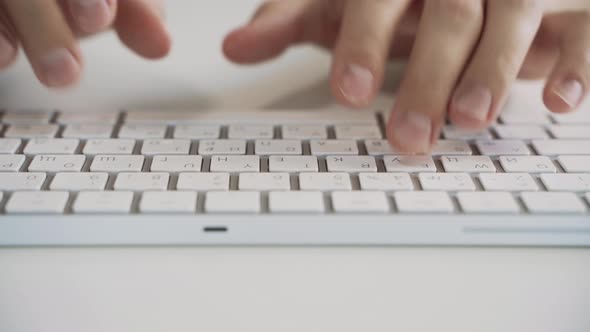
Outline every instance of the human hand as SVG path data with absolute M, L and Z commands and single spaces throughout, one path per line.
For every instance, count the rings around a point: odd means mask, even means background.
M 258 63 L 278 56 L 292 44 L 313 43 L 332 50 L 331 88 L 338 101 L 353 107 L 366 107 L 380 90 L 387 61 L 392 58 L 409 58 L 387 129 L 388 138 L 394 147 L 407 152 L 428 153 L 436 141 L 446 117 L 459 127 L 482 128 L 494 121 L 506 100 L 511 85 L 517 78 L 536 79 L 547 78 L 543 97 L 546 105 L 552 112 L 568 112 L 579 106 L 590 89 L 590 1 L 585 0 L 292 0 L 273 0 L 261 6 L 250 23 L 228 35 L 224 43 L 224 52 L 229 59 L 242 64 Z
M 140 55 L 149 58 L 158 58 L 167 54 L 170 47 L 170 40 L 162 21 L 163 9 L 161 0 L 0 0 L 0 70 L 7 68 L 13 63 L 17 55 L 19 47 L 23 48 L 34 71 L 39 80 L 48 87 L 63 87 L 75 83 L 79 78 L 82 68 L 82 56 L 78 46 L 78 38 L 92 35 L 113 27 L 124 44 Z

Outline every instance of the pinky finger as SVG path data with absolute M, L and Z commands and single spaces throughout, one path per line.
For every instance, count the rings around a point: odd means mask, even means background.
M 563 38 L 561 42 L 561 48 L 560 57 L 547 82 L 544 93 L 544 101 L 549 110 L 559 113 L 568 112 L 574 110 L 580 106 L 590 91 L 590 18 L 586 15 L 580 15 L 579 17 L 571 21 L 563 33 Z

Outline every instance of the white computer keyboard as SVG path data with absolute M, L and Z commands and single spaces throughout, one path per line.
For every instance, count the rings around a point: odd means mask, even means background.
M 185 230 L 178 229 L 183 240 L 150 234 L 150 239 L 113 239 L 77 235 L 83 228 L 70 233 L 66 224 L 90 222 L 87 232 L 103 222 L 110 232 L 130 232 L 111 223 L 116 220 L 128 227 L 128 220 L 171 223 L 166 231 L 170 233 L 175 221 L 203 226 L 205 231 L 226 232 L 232 222 L 280 222 L 282 218 L 304 225 L 311 220 L 329 220 L 338 233 L 337 221 L 362 224 L 363 220 L 404 225 L 408 218 L 426 218 L 430 224 L 436 219 L 461 222 L 461 228 L 483 219 L 479 225 L 505 225 L 493 231 L 511 232 L 504 223 L 511 218 L 514 227 L 546 223 L 540 237 L 555 232 L 558 240 L 534 241 L 516 240 L 507 244 L 541 244 L 590 245 L 590 112 L 582 112 L 569 116 L 554 116 L 538 113 L 507 113 L 489 130 L 471 132 L 447 126 L 431 156 L 399 154 L 389 146 L 383 136 L 384 116 L 378 112 L 301 112 L 143 111 L 87 113 L 24 111 L 5 111 L 0 119 L 0 245 L 36 244 L 167 243 L 209 243 L 205 240 L 188 238 Z M 313 235 L 285 243 L 388 243 L 381 233 L 377 242 L 364 235 L 357 240 L 313 240 Z M 274 243 L 262 226 L 259 239 L 253 232 L 235 243 Z M 52 225 L 72 238 L 39 234 L 39 221 L 46 228 Z M 437 244 L 436 236 L 429 235 L 415 243 Z M 434 229 L 425 227 L 424 233 L 428 234 Z

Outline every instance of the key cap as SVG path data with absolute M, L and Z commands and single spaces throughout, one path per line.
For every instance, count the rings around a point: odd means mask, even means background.
M 80 172 L 87 158 L 83 155 L 36 155 L 33 159 L 31 163 L 28 168 L 28 172 Z
M 590 139 L 590 126 L 586 125 L 587 126 L 581 125 L 549 125 L 548 128 L 554 138 L 559 139 Z
M 229 173 L 180 173 L 177 184 L 177 190 L 206 191 L 225 191 L 229 190 L 230 182 L 230 177 Z
M 8 127 L 8 128 L 4 134 L 4 137 L 9 138 L 52 138 L 57 134 L 59 128 L 57 125 L 51 124 L 27 125 L 29 124 L 16 124 Z
M 335 213 L 379 213 L 381 214 L 389 212 L 389 204 L 385 193 L 376 191 L 340 191 L 336 192 L 332 192 L 332 206 Z
M 111 155 L 115 154 L 119 155 L 132 154 L 135 146 L 135 140 L 127 139 L 89 139 L 86 143 L 82 152 L 87 155 L 96 155 L 107 154 Z
M 113 125 L 109 124 L 72 124 L 66 126 L 61 137 L 68 138 L 90 139 L 97 138 L 111 138 L 113 131 Z
M 565 174 L 564 172 L 559 174 L 541 174 L 540 177 L 547 190 L 552 191 L 584 192 L 589 191 L 590 189 L 590 174 L 586 174 L 580 173 L 579 174 L 571 173 Z
M 359 173 L 359 180 L 361 189 L 368 191 L 393 191 L 414 190 L 414 185 L 410 176 L 406 173 Z
M 114 190 L 129 191 L 142 191 L 155 190 L 164 191 L 168 189 L 169 173 L 143 173 L 135 172 L 133 173 L 122 173 L 118 174 L 114 184 Z
M 446 139 L 453 140 L 469 140 L 488 139 L 492 139 L 492 136 L 489 131 L 485 130 L 474 130 L 464 129 L 448 125 L 443 128 L 443 135 Z
M 173 156 L 162 155 L 153 157 L 150 169 L 151 172 L 167 172 L 171 173 L 182 172 L 200 172 L 202 165 L 202 156 L 191 155 L 189 156 L 171 155 Z
M 528 191 L 537 191 L 539 190 L 538 186 L 532 177 L 526 173 L 499 173 L 495 174 L 480 174 L 479 178 L 485 191 L 507 191 L 511 192 Z
M 590 140 L 559 140 L 533 140 L 532 143 L 533 147 L 538 154 L 543 155 L 590 155 Z
M 211 161 L 210 168 L 210 172 L 226 172 L 230 173 L 253 172 L 260 172 L 260 157 L 252 155 L 240 156 L 234 156 L 230 155 L 228 156 L 212 156 Z
M 547 125 L 552 123 L 547 115 L 540 112 L 505 112 L 500 115 L 500 120 L 505 124 L 524 125 L 522 124 L 529 125 L 533 124 L 536 125 Z
M 314 214 L 324 213 L 325 209 L 323 194 L 321 192 L 313 191 L 275 191 L 269 193 L 269 209 L 271 213 L 316 213 Z
M 290 173 L 313 172 L 319 172 L 317 157 L 313 156 L 269 156 L 269 172 L 285 172 Z
M 187 192 L 189 191 L 181 192 L 170 191 L 158 192 L 160 191 L 152 191 L 143 193 L 139 206 L 139 213 L 148 213 L 157 214 L 162 213 L 187 214 L 196 213 L 197 196 L 197 192 Z
M 126 214 L 130 212 L 133 199 L 133 193 L 129 191 L 88 191 L 86 192 L 80 192 L 77 197 L 72 207 L 73 212 L 77 214 Z
M 520 213 L 520 207 L 510 193 L 502 192 L 457 192 L 457 198 L 464 213 L 483 213 L 487 214 L 500 213 Z
M 303 173 L 299 175 L 299 182 L 300 190 L 323 191 L 350 190 L 352 190 L 352 186 L 349 174 L 345 173 Z
M 494 126 L 494 130 L 500 139 L 517 140 L 540 139 L 548 139 L 549 136 L 545 130 L 541 126 L 535 125 L 510 125 L 500 124 Z
M 394 197 L 397 208 L 400 213 L 452 213 L 454 210 L 453 204 L 448 194 L 444 192 L 433 192 L 402 191 L 394 193 Z
M 434 156 L 447 155 L 472 155 L 473 153 L 471 147 L 465 141 L 457 140 L 439 140 L 435 145 L 431 154 Z
M 99 155 L 94 157 L 90 167 L 90 172 L 106 172 L 110 173 L 123 172 L 139 172 L 142 170 L 144 162 L 144 157 L 137 155 Z
M 272 125 L 230 125 L 228 129 L 228 139 L 272 139 L 274 136 L 274 129 Z
M 107 111 L 90 112 L 86 111 L 85 112 L 75 111 L 71 112 L 61 112 L 58 114 L 57 121 L 58 123 L 67 125 L 71 124 L 87 126 L 100 125 L 112 125 L 116 124 L 119 118 L 120 114 L 119 112 Z
M 53 115 L 53 112 L 36 110 L 8 110 L 10 111 L 5 111 L 2 120 L 4 123 L 13 124 L 45 124 L 49 123 Z
M 244 155 L 246 152 L 246 141 L 242 140 L 201 140 L 199 146 L 199 155 L 207 155 L 205 156 L 214 155 Z
M 590 172 L 590 156 L 559 156 L 558 161 L 564 170 L 569 173 L 579 173 Z
M 295 140 L 257 140 L 255 143 L 255 153 L 258 155 L 302 155 L 302 146 L 301 141 Z
M 506 156 L 517 155 L 530 155 L 531 153 L 527 147 L 522 141 L 516 140 L 488 140 L 484 141 L 480 140 L 476 142 L 477 148 L 482 155 L 491 156 L 498 156 L 502 155 Z
M 101 191 L 105 189 L 108 179 L 108 173 L 57 173 L 50 184 L 50 190 L 67 191 Z
M 33 173 L 17 172 L 15 173 L 0 173 L 0 191 L 13 191 L 36 190 L 40 190 L 46 178 L 46 173 Z
M 370 156 L 327 156 L 326 159 L 327 168 L 329 172 L 352 172 L 350 173 L 359 172 L 377 172 L 377 166 L 374 157 Z
M 17 172 L 20 170 L 26 159 L 27 158 L 23 155 L 0 155 L 0 172 Z
M 475 184 L 469 175 L 464 173 L 440 173 L 436 174 L 430 173 L 419 173 L 419 179 L 423 190 L 428 191 L 472 191 L 476 190 Z
M 238 186 L 239 190 L 255 191 L 286 190 L 284 191 L 290 190 L 290 178 L 288 173 L 243 173 L 239 175 L 239 181 Z
M 146 124 L 145 125 L 139 124 L 124 124 L 120 129 L 117 138 L 137 139 L 160 138 L 164 138 L 166 134 L 167 129 L 167 125 L 155 124 L 150 125 Z
M 141 151 L 141 154 L 146 155 L 166 154 L 167 155 L 185 155 L 189 154 L 190 150 L 191 144 L 190 140 L 168 139 L 146 139 L 143 143 Z
M 521 195 L 522 200 L 530 213 L 539 214 L 563 214 L 572 213 L 577 214 L 586 212 L 586 208 L 580 199 L 574 193 L 560 192 L 526 192 Z
M 177 139 L 190 139 L 194 140 L 211 139 L 217 139 L 220 137 L 221 129 L 220 125 L 178 125 L 174 128 L 173 137 Z
M 282 128 L 282 138 L 285 139 L 307 140 L 314 139 L 327 139 L 328 136 L 326 127 L 322 125 L 283 125 Z
M 383 160 L 387 172 L 391 172 L 395 173 L 402 172 L 436 172 L 437 168 L 432 157 L 426 156 L 385 156 Z
M 45 138 L 35 138 L 30 140 L 27 144 L 24 149 L 24 154 L 32 155 L 41 154 L 71 154 L 75 153 L 77 148 L 80 142 L 76 139 Z
M 573 113 L 561 114 L 551 114 L 551 117 L 559 124 L 565 124 L 563 125 L 572 124 L 590 124 L 590 112 L 586 109 L 584 109 Z
M 441 158 L 441 162 L 446 172 L 471 173 L 496 173 L 496 168 L 490 158 L 486 156 L 444 156 Z
M 0 138 L 0 154 L 14 154 L 19 148 L 21 144 L 21 140 L 20 139 L 10 138 Z
M 320 156 L 331 155 L 359 155 L 358 147 L 356 141 L 352 140 L 311 140 L 310 143 L 311 154 Z
M 377 139 L 382 139 L 383 137 L 381 131 L 377 125 L 337 125 L 334 127 L 336 138 L 342 140 L 354 140 Z
M 557 170 L 555 166 L 549 158 L 544 156 L 501 156 L 499 159 L 501 165 L 505 172 L 512 173 L 555 173 Z
M 366 140 L 364 144 L 368 155 L 374 156 L 391 155 L 407 155 L 408 153 L 398 151 L 394 148 L 385 140 Z
M 236 191 L 220 191 L 207 193 L 205 200 L 205 213 L 243 213 L 256 214 L 261 211 L 260 192 Z
M 24 191 L 20 191 L 12 194 L 6 205 L 5 210 L 7 214 L 60 214 L 64 212 L 64 209 L 69 197 L 68 192 L 59 192 L 55 191 L 51 192 L 45 191 L 34 192 Z

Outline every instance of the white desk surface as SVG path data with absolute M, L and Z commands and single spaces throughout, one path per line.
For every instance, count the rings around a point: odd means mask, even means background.
M 203 331 L 479 331 L 590 332 L 590 249 L 494 248 L 88 248 L 0 249 L 0 332 Z M 309 48 L 292 51 L 280 60 L 261 67 L 245 68 L 228 64 L 220 54 L 220 42 L 224 33 L 250 15 L 257 0 L 231 0 L 203 1 L 169 0 L 169 22 L 175 41 L 173 54 L 165 61 L 155 63 L 139 60 L 118 46 L 112 34 L 85 42 L 87 72 L 78 88 L 58 93 L 46 91 L 35 82 L 30 71 L 23 61 L 10 71 L 0 74 L 0 102 L 7 107 L 53 107 L 84 110 L 127 107 L 160 108 L 268 108 L 331 107 L 332 102 L 327 89 L 328 56 Z M 538 88 L 527 86 L 519 90 L 521 100 L 538 97 Z

